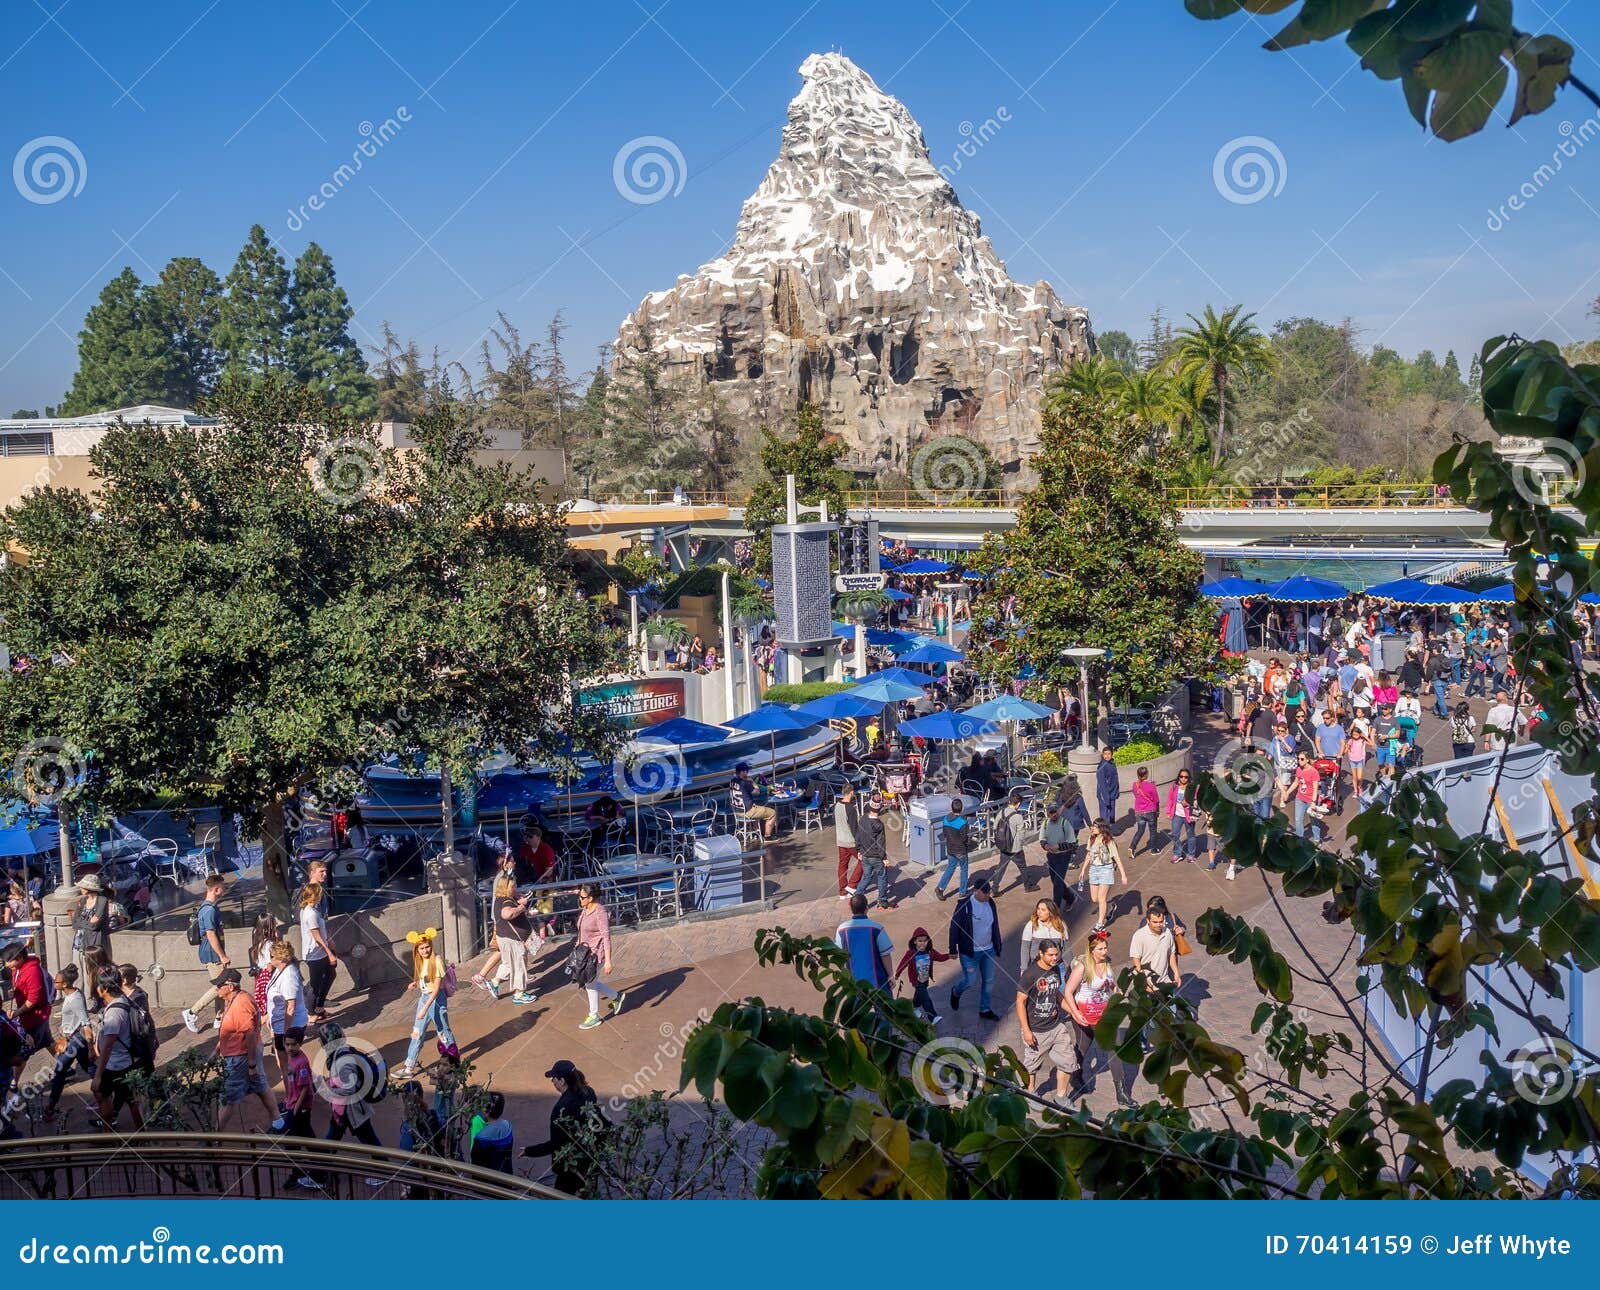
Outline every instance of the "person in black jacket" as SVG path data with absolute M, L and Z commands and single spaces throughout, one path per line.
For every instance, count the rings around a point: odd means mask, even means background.
M 595 1092 L 588 1084 L 582 1072 L 568 1059 L 557 1060 L 546 1074 L 560 1095 L 550 1115 L 550 1135 L 549 1140 L 524 1147 L 521 1154 L 525 1157 L 555 1156 L 554 1188 L 575 1197 L 581 1194 L 587 1183 L 587 1160 L 574 1159 L 577 1151 L 562 1151 L 574 1142 L 575 1132 L 585 1116 L 591 1117 L 595 1123 L 603 1122 Z
M 973 883 L 970 895 L 957 903 L 949 927 L 949 952 L 959 958 L 963 974 L 951 992 L 950 1003 L 952 1010 L 959 1009 L 961 997 L 976 977 L 980 988 L 980 1017 L 989 1020 L 999 1020 L 992 1008 L 991 992 L 997 963 L 1003 947 L 998 917 L 989 880 L 981 877 Z
M 881 818 L 885 803 L 879 795 L 875 794 L 868 801 L 866 815 L 857 820 L 856 839 L 863 871 L 856 887 L 859 893 L 869 895 L 875 885 L 878 908 L 893 909 L 897 904 L 889 898 L 889 880 L 887 870 L 887 843 L 885 826 Z
M 1100 821 L 1113 826 L 1116 824 L 1118 803 L 1121 791 L 1119 774 L 1114 759 L 1114 751 L 1108 746 L 1101 748 L 1101 759 L 1096 769 L 1096 793 Z

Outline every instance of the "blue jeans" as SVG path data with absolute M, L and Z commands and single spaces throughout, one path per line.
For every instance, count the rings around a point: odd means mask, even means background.
M 1473 670 L 1468 677 L 1465 694 L 1467 698 L 1479 696 L 1487 697 L 1487 687 L 1489 680 L 1489 674 L 1486 670 L 1482 671 Z
M 877 890 L 877 904 L 882 905 L 888 902 L 888 879 L 885 859 L 880 857 L 862 857 L 862 874 L 857 884 L 857 891 L 864 894 L 876 883 Z
M 1116 820 L 1118 799 L 1098 799 L 1099 819 L 1108 824 L 1114 824 Z
M 1136 825 L 1129 847 L 1130 854 L 1137 854 L 1141 838 L 1148 834 L 1149 844 L 1152 850 L 1159 850 L 1160 844 L 1158 829 L 1158 814 L 1154 812 L 1135 812 Z
M 1304 837 L 1307 816 L 1311 803 L 1297 797 L 1294 799 L 1295 815 L 1295 832 L 1298 837 Z
M 1198 846 L 1194 820 L 1173 817 L 1173 852 L 1175 858 L 1182 857 L 1192 858 L 1197 854 Z
M 976 949 L 972 955 L 963 954 L 959 956 L 963 974 L 953 990 L 953 994 L 961 994 L 967 990 L 976 974 L 980 984 L 979 1002 L 981 1011 L 991 1011 L 991 990 L 995 974 L 996 960 L 994 952 L 988 949 Z
M 1446 697 L 1448 682 L 1442 678 L 1435 678 L 1432 683 L 1435 700 L 1435 715 L 1441 718 L 1447 718 L 1449 714 L 1446 701 Z
M 412 1031 L 405 1064 L 409 1067 L 414 1067 L 418 1061 L 427 1026 L 431 1023 L 435 1027 L 440 1043 L 451 1047 L 455 1046 L 455 1039 L 450 1028 L 448 1013 L 448 1000 L 441 991 L 435 991 L 422 997 L 419 1002 Z
M 1458 685 L 1461 683 L 1463 676 L 1464 658 L 1452 658 L 1449 660 L 1452 670 L 1454 683 Z
M 958 894 L 964 898 L 968 893 L 968 878 L 969 858 L 966 854 L 958 855 L 950 852 L 947 857 L 945 866 L 936 886 L 939 891 L 944 890 L 952 874 L 959 868 L 959 877 Z

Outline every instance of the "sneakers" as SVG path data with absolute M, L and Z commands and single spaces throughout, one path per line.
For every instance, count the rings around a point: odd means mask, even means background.
M 936 1013 L 927 1019 L 930 1025 L 938 1025 L 943 1019 L 941 1014 Z
M 982 1019 L 990 1021 L 997 1021 L 1001 1018 L 991 1009 L 980 1009 L 979 1017 Z
M 528 991 L 515 992 L 511 997 L 511 1001 L 515 1004 L 520 1005 L 530 1004 L 536 1001 L 537 997 L 536 993 Z
M 396 1077 L 402 1079 L 410 1079 L 415 1077 L 418 1073 L 418 1068 L 413 1064 L 407 1063 L 394 1072 Z
M 191 1009 L 185 1008 L 182 1012 L 182 1020 L 187 1029 L 192 1033 L 200 1033 L 200 1025 L 197 1016 Z
M 579 1030 L 590 1030 L 599 1027 L 602 1023 L 600 1018 L 596 1015 L 590 1013 L 579 1025 Z
M 487 979 L 480 973 L 472 975 L 471 984 L 476 987 L 485 990 L 486 992 L 490 990 L 490 985 Z
M 952 1011 L 958 1011 L 960 1006 L 961 991 L 957 990 L 953 990 L 950 997 L 950 1006 Z
M 1097 932 L 1106 931 L 1106 924 L 1103 922 L 1097 922 L 1094 926 L 1093 930 Z
M 847 885 L 844 889 L 843 896 L 847 898 L 856 894 L 857 887 Z
M 948 893 L 941 888 L 936 888 L 934 893 L 937 899 L 941 901 L 948 899 Z
M 1215 870 L 1219 865 L 1219 861 L 1212 859 L 1207 865 L 1206 867 L 1208 871 Z
M 1231 881 L 1236 879 L 1237 869 L 1237 865 L 1231 862 L 1230 863 L 1225 874 L 1225 878 Z
M 501 997 L 501 987 L 498 981 L 488 981 L 485 986 L 486 990 L 490 993 L 491 997 L 497 1000 Z
M 619 991 L 614 998 L 610 1001 L 611 1007 L 610 1016 L 615 1016 L 621 1011 L 627 995 L 627 991 Z
M 215 1030 L 220 1030 L 221 1022 L 222 1019 L 220 1013 L 213 1016 L 212 1029 Z

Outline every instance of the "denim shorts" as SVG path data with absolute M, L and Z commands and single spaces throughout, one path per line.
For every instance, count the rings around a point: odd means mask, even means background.
M 249 1067 L 249 1057 L 241 1056 L 225 1056 L 223 1082 L 221 1096 L 222 1104 L 226 1106 L 236 1105 L 252 1094 L 266 1093 L 266 1080 L 259 1066 L 253 1072 Z

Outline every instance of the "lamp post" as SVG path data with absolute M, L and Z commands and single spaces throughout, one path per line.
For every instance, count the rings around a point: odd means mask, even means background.
M 1087 800 L 1094 800 L 1096 789 L 1095 782 L 1099 758 L 1089 739 L 1089 664 L 1104 657 L 1104 650 L 1088 647 L 1077 647 L 1064 650 L 1062 656 L 1077 663 L 1080 674 L 1081 733 L 1079 746 L 1069 751 L 1067 759 L 1069 772 L 1075 776 Z

